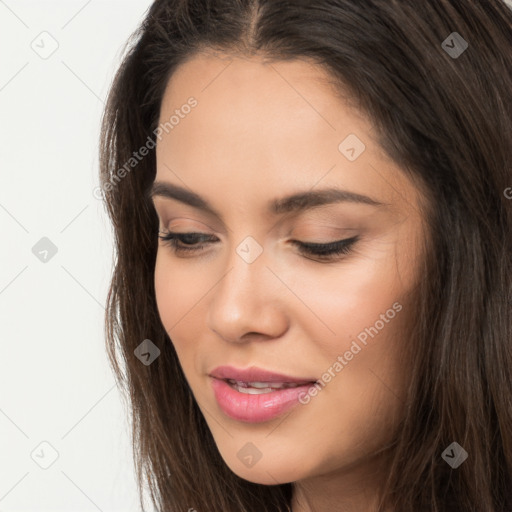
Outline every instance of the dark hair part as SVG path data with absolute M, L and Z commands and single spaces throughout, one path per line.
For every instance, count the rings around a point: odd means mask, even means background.
M 417 290 L 417 311 L 411 336 L 410 383 L 405 414 L 391 447 L 391 462 L 382 496 L 382 507 L 391 505 L 394 511 L 504 512 L 512 510 L 512 202 L 504 192 L 512 186 L 512 12 L 501 0 L 318 0 L 155 0 L 136 33 L 111 86 L 101 132 L 100 177 L 105 203 L 114 227 L 115 259 L 105 319 L 108 355 L 120 387 L 129 400 L 136 470 L 141 498 L 146 481 L 154 505 L 164 512 L 195 510 L 199 512 L 265 512 L 290 510 L 292 483 L 264 486 L 239 478 L 225 464 L 185 378 L 172 343 L 158 316 L 153 279 L 157 246 L 158 217 L 145 195 L 157 172 L 153 150 L 120 180 L 116 173 L 156 130 L 165 87 L 176 68 L 202 50 L 212 49 L 230 55 L 260 55 L 272 60 L 311 59 L 328 71 L 343 93 L 349 93 L 372 121 L 384 150 L 421 189 L 427 206 L 423 212 L 428 229 L 424 278 Z M 454 470 L 440 457 L 445 448 L 456 440 L 469 454 L 467 461 Z M 135 348 L 148 338 L 162 350 L 159 358 L 147 367 L 134 356 Z M 458 58 L 452 58 L 440 44 L 453 32 L 458 32 L 470 45 Z

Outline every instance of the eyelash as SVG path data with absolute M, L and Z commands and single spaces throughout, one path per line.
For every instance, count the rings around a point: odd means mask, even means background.
M 346 255 L 352 251 L 352 247 L 359 239 L 358 235 L 351 238 L 323 244 L 315 243 L 305 243 L 293 240 L 292 243 L 298 247 L 301 253 L 311 255 L 321 259 L 330 260 Z M 170 246 L 175 253 L 189 253 L 197 251 L 204 247 L 204 244 L 187 244 L 185 240 L 195 239 L 203 237 L 203 241 L 211 240 L 216 237 L 200 233 L 185 233 L 165 232 L 163 236 L 158 236 L 165 244 Z M 178 243 L 185 243 L 185 246 Z

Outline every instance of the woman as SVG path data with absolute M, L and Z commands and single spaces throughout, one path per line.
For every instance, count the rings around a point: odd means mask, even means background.
M 106 317 L 108 352 L 119 383 L 130 400 L 136 463 L 141 493 L 145 479 L 157 510 L 210 512 L 403 511 L 497 512 L 512 511 L 512 247 L 512 94 L 512 13 L 503 2 L 436 0 L 421 2 L 365 0 L 288 1 L 214 0 L 155 0 L 114 79 L 104 117 L 101 144 L 101 186 L 113 225 L 117 252 Z

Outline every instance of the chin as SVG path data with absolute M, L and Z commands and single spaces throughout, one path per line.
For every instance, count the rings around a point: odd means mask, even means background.
M 228 457 L 223 459 L 231 471 L 239 477 L 253 483 L 265 485 L 275 485 L 288 483 L 303 479 L 308 477 L 308 468 L 303 465 L 298 465 L 293 461 L 289 460 L 286 456 L 280 455 L 277 459 L 270 456 L 266 459 L 264 453 L 260 459 L 251 466 L 244 463 L 237 454 L 230 453 Z
M 239 477 L 252 483 L 264 485 L 277 485 L 292 482 L 300 479 L 296 473 L 285 468 L 276 468 L 272 466 L 265 465 L 267 466 L 257 464 L 251 468 L 244 467 L 239 464 L 232 465 L 229 465 L 230 469 Z

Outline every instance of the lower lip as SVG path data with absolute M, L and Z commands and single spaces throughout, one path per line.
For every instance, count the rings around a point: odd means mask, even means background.
M 217 402 L 225 414 L 234 419 L 239 421 L 251 423 L 258 423 L 268 421 L 282 414 L 299 403 L 299 397 L 307 394 L 309 389 L 314 386 L 314 383 L 307 384 L 302 386 L 277 390 L 268 393 L 256 394 L 248 394 L 239 392 L 230 386 L 226 381 L 215 378 L 212 378 L 212 385 Z

